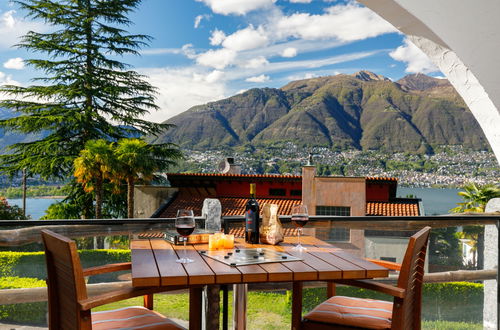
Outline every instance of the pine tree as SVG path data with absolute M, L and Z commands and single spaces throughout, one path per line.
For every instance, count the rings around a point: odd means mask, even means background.
M 119 61 L 120 56 L 134 54 L 149 41 L 150 36 L 129 34 L 121 28 L 132 23 L 126 16 L 140 4 L 141 0 L 28 0 L 15 2 L 34 19 L 41 20 L 55 28 L 47 33 L 27 32 L 16 47 L 38 54 L 45 54 L 46 58 L 28 59 L 25 63 L 43 72 L 42 77 L 36 78 L 33 85 L 25 87 L 7 85 L 0 88 L 0 92 L 7 94 L 11 98 L 0 102 L 0 107 L 15 110 L 15 117 L 0 121 L 0 127 L 23 133 L 42 133 L 43 138 L 32 142 L 10 145 L 8 153 L 0 156 L 0 171 L 12 175 L 25 168 L 30 175 L 37 174 L 45 178 L 67 178 L 73 170 L 73 162 L 87 141 L 95 139 L 117 140 L 137 133 L 155 135 L 169 126 L 150 122 L 139 118 L 151 110 L 157 110 L 154 100 L 155 88 L 145 81 L 145 77 L 130 69 L 128 65 Z M 81 187 L 74 182 L 70 198 L 81 198 Z M 82 208 L 88 210 L 92 206 L 86 205 Z

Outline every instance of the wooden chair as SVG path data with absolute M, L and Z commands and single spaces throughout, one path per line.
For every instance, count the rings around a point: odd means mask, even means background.
M 72 330 L 130 328 L 138 327 L 142 329 L 185 329 L 156 312 L 152 311 L 152 294 L 158 291 L 158 289 L 136 289 L 132 287 L 118 290 L 88 298 L 84 277 L 99 274 L 132 269 L 130 263 L 123 263 L 94 267 L 83 270 L 80 261 L 75 242 L 63 236 L 48 230 L 41 230 L 45 251 L 48 278 L 47 282 L 48 290 L 49 324 L 50 329 Z M 91 313 L 92 308 L 117 301 L 128 299 L 137 296 L 144 296 L 145 307 L 138 306 L 134 307 L 128 307 L 110 311 Z
M 403 262 L 401 266 L 397 286 L 380 283 L 370 280 L 335 280 L 335 283 L 344 284 L 369 289 L 388 294 L 394 297 L 394 302 L 390 302 L 378 300 L 336 296 L 330 298 L 305 315 L 301 323 L 301 329 L 387 329 L 409 330 L 421 328 L 421 310 L 422 288 L 426 252 L 429 235 L 431 228 L 425 227 L 410 238 Z M 386 267 L 391 265 L 384 263 Z

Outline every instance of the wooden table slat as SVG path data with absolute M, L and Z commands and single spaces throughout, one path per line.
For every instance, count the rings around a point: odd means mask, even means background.
M 209 266 L 215 275 L 215 283 L 219 284 L 232 283 L 242 283 L 242 275 L 240 271 L 235 267 L 230 266 L 208 257 L 200 255 L 208 266 Z M 204 251 L 208 250 L 208 244 L 197 244 L 193 245 L 197 252 Z
M 286 243 L 282 245 L 283 250 L 291 255 L 304 259 L 303 262 L 308 265 L 314 269 L 318 272 L 318 280 L 325 280 L 342 279 L 342 273 L 340 269 L 325 261 L 317 257 L 310 253 L 302 253 L 298 251 L 293 250 L 294 245 Z
M 132 269 L 132 283 L 134 287 L 160 286 L 160 280 L 159 273 L 151 246 L 149 240 L 133 240 L 131 243 L 131 259 L 134 266 Z
M 187 274 L 184 268 L 181 264 L 176 262 L 178 258 L 177 254 L 170 243 L 166 242 L 165 240 L 151 239 L 150 242 L 156 261 L 159 270 L 160 278 L 160 282 L 162 286 L 177 285 L 185 285 L 189 283 Z
M 384 267 L 350 254 L 344 251 L 336 251 L 331 253 L 335 255 L 360 267 L 366 268 L 366 277 L 370 278 L 381 277 L 388 277 L 388 269 Z
M 214 284 L 216 280 L 216 276 L 209 265 L 207 264 L 205 260 L 193 246 L 194 245 L 187 245 L 186 247 L 187 257 L 195 261 L 187 264 L 182 264 L 188 276 L 188 283 L 193 285 L 198 284 Z M 184 246 L 179 246 L 173 245 L 173 247 L 176 252 L 180 257 L 184 257 Z
M 322 248 L 314 247 L 308 247 L 309 251 L 307 252 L 341 270 L 342 272 L 342 279 L 349 279 L 366 278 L 366 270 L 363 268 L 353 264 L 339 257 L 334 255 L 328 251 Z

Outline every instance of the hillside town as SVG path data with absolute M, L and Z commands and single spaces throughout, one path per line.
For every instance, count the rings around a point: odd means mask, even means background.
M 355 150 L 351 151 L 333 151 L 329 148 L 317 147 L 303 149 L 289 143 L 282 147 L 260 149 L 249 148 L 231 153 L 225 150 L 194 151 L 185 152 L 186 160 L 182 162 L 175 168 L 175 172 L 199 172 L 203 173 L 218 172 L 221 161 L 228 157 L 233 157 L 236 163 L 241 166 L 242 173 L 253 174 L 285 174 L 300 175 L 302 166 L 308 163 L 310 154 L 321 175 L 393 177 L 397 177 L 401 186 L 422 187 L 461 187 L 464 183 L 471 182 L 482 184 L 497 182 L 500 175 L 500 169 L 493 154 L 488 151 L 477 151 L 467 150 L 460 146 L 448 146 L 431 155 L 400 153 L 389 154 L 378 151 L 363 152 Z

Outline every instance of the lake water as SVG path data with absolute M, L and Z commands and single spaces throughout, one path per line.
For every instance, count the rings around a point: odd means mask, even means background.
M 398 187 L 397 196 L 400 197 L 405 197 L 408 195 L 413 195 L 418 198 L 422 199 L 425 212 L 426 215 L 447 214 L 449 209 L 456 207 L 461 200 L 457 194 L 460 189 L 450 189 L 420 188 L 414 188 Z M 60 201 L 62 199 L 38 198 L 27 198 L 27 214 L 31 215 L 31 219 L 38 219 L 44 215 L 47 208 L 53 203 Z M 8 199 L 8 202 L 22 207 L 22 199 Z
M 457 204 L 463 200 L 456 194 L 462 190 L 447 188 L 440 189 L 430 188 L 414 188 L 398 187 L 397 194 L 398 197 L 405 197 L 408 195 L 414 195 L 414 197 L 422 199 L 424 210 L 426 215 L 447 214 L 449 210 L 457 206 Z
M 50 198 L 27 198 L 26 201 L 27 214 L 31 216 L 32 219 L 37 220 L 41 218 L 45 214 L 45 210 L 52 204 L 61 200 L 62 199 Z M 22 208 L 22 199 L 7 199 L 10 205 L 16 205 Z

